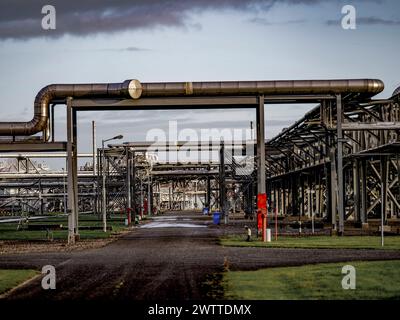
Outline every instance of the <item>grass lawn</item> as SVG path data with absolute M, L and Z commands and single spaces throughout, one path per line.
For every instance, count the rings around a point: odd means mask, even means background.
M 0 294 L 1 294 L 7 291 L 29 279 L 38 274 L 39 272 L 35 270 L 26 269 L 16 270 L 10 270 L 6 269 L 4 270 L 0 270 Z
M 260 240 L 254 239 L 250 242 L 246 242 L 244 236 L 233 235 L 231 236 L 223 237 L 220 241 L 221 244 L 225 246 L 254 247 L 259 247 L 292 248 L 340 248 L 363 249 L 400 249 L 400 236 L 389 236 L 385 237 L 385 246 L 381 248 L 381 238 L 378 236 L 346 236 L 342 237 L 334 236 L 304 236 L 300 237 L 286 236 L 280 236 L 277 241 L 273 240 L 269 243 L 265 243 Z
M 309 300 L 321 299 L 325 300 L 342 299 L 400 299 L 400 261 L 394 261 L 357 262 L 311 265 L 306 266 L 263 269 L 255 271 L 229 271 L 224 273 L 223 283 L 225 290 L 225 297 L 229 299 L 243 299 L 272 300 L 283 299 L 292 300 L 296 299 Z M 345 275 L 341 273 L 342 267 L 347 264 L 354 266 L 356 270 L 356 289 L 343 290 L 341 283 Z
M 18 223 L 0 223 L 0 240 L 47 240 L 47 234 L 45 230 L 41 231 L 31 230 L 32 231 L 24 230 L 17 230 Z M 109 219 L 107 221 L 107 226 L 112 226 L 112 231 L 104 232 L 101 230 L 81 230 L 79 231 L 81 239 L 90 239 L 107 238 L 111 236 L 111 234 L 121 231 L 125 228 L 124 223 L 125 216 L 121 215 L 114 215 Z M 62 224 L 64 228 L 68 226 L 67 216 L 49 216 L 49 218 L 38 220 L 30 220 L 29 225 L 40 224 Z M 96 215 L 79 215 L 79 226 L 102 226 L 102 220 Z M 68 230 L 53 230 L 53 239 L 67 239 Z

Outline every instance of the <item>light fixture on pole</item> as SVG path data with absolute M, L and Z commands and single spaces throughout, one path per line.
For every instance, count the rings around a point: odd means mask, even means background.
M 120 139 L 124 139 L 122 135 L 118 135 L 112 138 L 102 140 L 102 194 L 103 202 L 102 200 L 103 221 L 103 231 L 107 233 L 107 223 L 106 218 L 107 220 L 106 213 L 107 215 L 106 200 L 106 189 L 105 182 L 106 184 L 105 173 L 105 160 L 104 143 L 108 141 Z

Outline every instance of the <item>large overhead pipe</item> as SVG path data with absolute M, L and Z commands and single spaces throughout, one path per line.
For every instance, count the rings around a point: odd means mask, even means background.
M 49 114 L 49 106 L 52 101 L 58 101 L 68 97 L 79 98 L 127 98 L 138 99 L 142 97 L 194 96 L 245 95 L 283 95 L 332 94 L 344 94 L 357 93 L 365 97 L 370 97 L 380 92 L 385 88 L 382 80 L 368 79 L 353 79 L 351 80 L 314 80 L 248 81 L 204 82 L 182 82 L 160 83 L 141 83 L 137 80 L 127 80 L 122 83 L 96 84 L 55 84 L 44 87 L 37 95 L 34 104 L 34 118 L 28 122 L 0 122 L 0 136 L 28 136 L 46 130 Z
M 355 79 L 351 80 L 292 80 L 270 81 L 237 81 L 215 82 L 182 82 L 160 83 L 145 83 L 141 84 L 142 92 L 141 97 L 180 96 L 190 95 L 192 96 L 241 95 L 293 95 L 324 94 L 335 94 L 358 93 L 367 96 L 372 96 L 381 92 L 384 88 L 384 84 L 381 80 L 371 79 Z

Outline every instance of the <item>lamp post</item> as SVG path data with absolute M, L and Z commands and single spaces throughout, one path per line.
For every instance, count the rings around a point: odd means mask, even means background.
M 62 168 L 63 178 L 63 200 L 64 214 L 67 215 L 67 205 L 66 190 L 65 173 L 65 172 L 64 168 Z
M 105 160 L 104 143 L 108 141 L 119 139 L 123 139 L 123 135 L 119 135 L 112 138 L 102 140 L 102 189 L 102 194 L 103 202 L 102 200 L 103 221 L 103 231 L 107 233 L 106 209 L 107 211 L 106 204 L 106 188 L 105 183 L 106 185 L 105 170 Z

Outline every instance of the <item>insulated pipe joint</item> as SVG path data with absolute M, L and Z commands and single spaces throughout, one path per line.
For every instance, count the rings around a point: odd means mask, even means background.
M 136 100 L 140 98 L 142 94 L 142 86 L 139 80 L 134 79 L 132 80 L 128 80 L 124 82 L 124 84 L 125 86 L 127 82 L 128 83 L 127 86 L 128 93 L 131 98 Z

